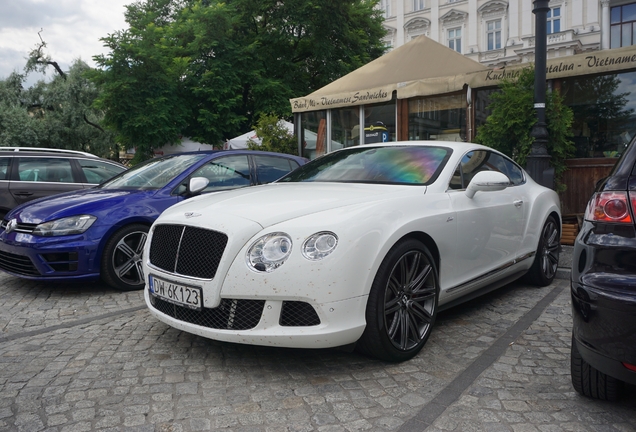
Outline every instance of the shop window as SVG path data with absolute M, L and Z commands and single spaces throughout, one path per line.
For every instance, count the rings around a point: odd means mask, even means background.
M 313 159 L 326 153 L 327 149 L 326 144 L 326 128 L 326 111 L 312 111 L 312 112 L 301 113 L 300 120 L 301 124 L 300 129 L 302 148 L 302 156 L 309 159 Z
M 547 13 L 547 34 L 559 33 L 561 30 L 561 14 L 560 7 L 556 7 L 551 9 Z
M 448 32 L 448 47 L 460 53 L 462 52 L 461 49 L 461 28 L 457 28 L 453 29 L 449 29 Z
M 610 48 L 617 48 L 636 44 L 636 3 L 633 3 L 611 8 L 610 20 L 611 24 L 610 35 Z
M 575 157 L 580 158 L 617 157 L 623 152 L 632 137 L 636 135 L 636 94 L 630 91 L 636 84 L 636 72 L 623 73 L 592 77 L 574 77 L 563 80 L 561 88 L 565 103 L 573 110 L 574 118 L 573 127 L 573 139 L 576 149 Z
M 336 109 L 331 109 L 331 151 L 341 148 L 354 146 L 360 144 L 360 139 L 359 128 L 360 122 L 359 118 L 360 108 L 356 106 L 356 107 Z
M 433 140 L 456 141 L 466 141 L 466 110 L 467 106 L 465 97 L 462 93 L 457 95 L 422 98 L 414 98 L 409 100 L 408 124 L 409 132 L 409 140 Z
M 364 144 L 381 142 L 396 141 L 396 103 L 394 99 L 385 103 L 364 106 Z
M 487 49 L 492 50 L 501 49 L 501 20 L 494 20 L 496 21 L 491 21 L 487 23 Z

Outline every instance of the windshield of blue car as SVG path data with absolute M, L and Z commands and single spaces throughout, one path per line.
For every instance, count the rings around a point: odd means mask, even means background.
M 133 167 L 99 186 L 101 189 L 134 190 L 156 190 L 164 187 L 176 177 L 201 159 L 206 155 L 198 154 L 183 154 L 150 160 Z
M 389 146 L 385 147 L 358 147 L 330 153 L 312 161 L 292 172 L 278 181 L 279 183 L 292 182 L 340 182 L 394 184 L 409 185 L 427 185 L 432 183 L 437 177 L 446 163 L 452 152 L 450 148 L 431 146 Z

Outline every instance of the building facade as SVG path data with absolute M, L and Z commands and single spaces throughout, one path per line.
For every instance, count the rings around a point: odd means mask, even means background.
M 486 66 L 497 67 L 534 61 L 534 33 L 535 25 L 532 0 L 381 0 L 380 5 L 385 17 L 386 45 L 391 49 L 401 46 L 420 35 L 424 35 Z M 622 3 L 606 0 L 551 0 L 547 23 L 548 38 L 547 42 L 548 58 L 553 58 L 622 46 L 623 32 L 628 32 L 615 24 L 630 22 L 629 36 L 631 40 L 632 33 L 631 22 L 635 20 L 630 7 L 624 8 Z M 622 9 L 626 9 L 628 13 L 622 14 Z

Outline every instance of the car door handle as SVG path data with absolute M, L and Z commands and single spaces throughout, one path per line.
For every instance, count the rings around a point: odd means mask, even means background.
M 21 197 L 27 197 L 33 195 L 33 193 L 29 192 L 16 192 L 15 195 Z
M 521 207 L 523 203 L 523 200 L 517 200 L 513 202 L 516 208 L 517 207 Z

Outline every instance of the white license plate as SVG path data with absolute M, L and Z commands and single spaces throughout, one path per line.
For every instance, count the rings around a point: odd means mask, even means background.
M 166 301 L 192 309 L 202 309 L 202 292 L 200 287 L 187 286 L 158 278 L 152 275 L 149 275 L 149 289 L 151 294 Z

